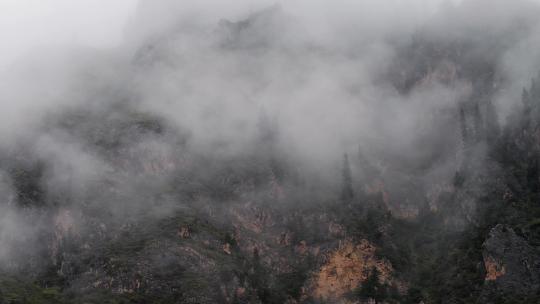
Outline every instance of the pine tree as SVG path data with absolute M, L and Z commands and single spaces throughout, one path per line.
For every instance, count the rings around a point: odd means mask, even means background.
M 468 132 L 466 119 L 464 107 L 460 107 L 460 113 L 459 113 L 461 136 L 462 148 L 464 149 L 468 148 L 469 135 Z
M 513 153 L 521 152 L 519 154 L 524 166 L 523 176 L 527 183 L 528 190 L 532 193 L 538 193 L 540 190 L 540 170 L 539 166 L 540 152 L 536 143 L 536 135 L 539 122 L 538 108 L 537 104 L 540 99 L 540 87 L 537 81 L 533 79 L 529 88 L 523 88 L 522 99 L 523 108 L 521 116 L 518 122 L 518 127 L 512 140 L 516 145 L 517 150 Z
M 477 101 L 474 105 L 473 109 L 474 129 L 474 138 L 475 142 L 479 142 L 483 140 L 484 138 L 484 127 L 481 114 L 480 107 L 478 102 Z
M 499 137 L 501 132 L 499 123 L 498 118 L 495 107 L 492 101 L 488 100 L 486 104 L 486 110 L 485 117 L 486 115 L 485 123 L 486 139 L 488 143 L 493 144 Z
M 380 283 L 379 272 L 377 268 L 373 267 L 370 274 L 366 280 L 356 292 L 358 298 L 362 300 L 367 300 L 371 299 L 375 301 L 375 303 L 381 303 L 387 296 L 387 286 Z
M 530 157 L 530 159 L 528 162 L 526 175 L 528 186 L 529 191 L 533 193 L 538 193 L 540 189 L 540 184 L 539 186 L 540 178 L 540 171 L 538 158 L 535 154 L 534 156 Z
M 522 94 L 523 114 L 522 121 L 522 131 L 526 131 L 529 127 L 530 123 L 530 119 L 531 109 L 532 108 L 531 103 L 531 97 L 527 89 L 525 88 L 524 87 Z
M 461 135 L 461 145 L 459 149 L 458 154 L 457 161 L 458 161 L 456 173 L 454 177 L 454 186 L 461 186 L 465 179 L 465 175 L 469 164 L 470 150 L 470 146 L 469 135 L 466 118 L 465 110 L 462 105 L 459 110 L 459 120 Z
M 273 148 L 278 136 L 278 132 L 277 123 L 275 117 L 270 117 L 267 113 L 263 107 L 260 112 L 257 124 L 259 135 L 259 139 L 261 144 L 265 149 L 269 149 Z
M 531 129 L 535 129 L 539 126 L 540 120 L 540 84 L 539 82 L 540 78 L 532 79 L 532 83 L 529 92 L 529 115 L 531 123 Z
M 263 265 L 260 257 L 258 248 L 254 248 L 253 253 L 252 267 L 251 282 L 252 286 L 256 289 L 257 295 L 260 300 L 264 302 L 268 297 L 268 292 L 267 288 L 268 284 L 268 273 Z
M 352 186 L 352 181 L 351 170 L 347 154 L 344 154 L 343 164 L 342 175 L 342 185 L 341 200 L 346 203 L 347 203 L 351 202 L 354 197 L 354 194 Z

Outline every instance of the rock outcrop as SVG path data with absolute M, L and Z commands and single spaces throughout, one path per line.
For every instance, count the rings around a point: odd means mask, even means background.
M 346 294 L 351 292 L 367 279 L 370 273 L 371 269 L 376 268 L 380 274 L 380 279 L 382 283 L 389 283 L 393 269 L 389 262 L 379 259 L 375 255 L 376 247 L 366 240 L 362 240 L 359 244 L 355 244 L 349 241 L 345 241 L 340 247 L 333 252 L 329 254 L 327 261 L 314 276 L 312 285 L 313 290 L 312 294 L 314 299 L 321 299 L 326 301 L 333 300 L 342 299 Z
M 498 225 L 490 231 L 489 236 L 483 245 L 483 249 L 484 265 L 486 270 L 485 283 L 483 296 L 487 303 L 491 299 L 499 298 L 506 295 L 515 295 L 527 298 L 538 296 L 540 291 L 540 254 L 511 228 L 504 225 Z

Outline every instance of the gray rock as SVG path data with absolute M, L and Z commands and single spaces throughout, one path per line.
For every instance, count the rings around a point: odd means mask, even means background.
M 533 247 L 529 245 L 525 239 L 517 235 L 513 229 L 505 225 L 499 224 L 492 229 L 483 245 L 483 255 L 486 272 L 484 289 L 482 293 L 482 297 L 485 303 L 489 302 L 488 299 L 494 299 L 507 296 L 516 296 L 520 298 L 530 298 L 538 296 L 540 288 L 540 254 Z

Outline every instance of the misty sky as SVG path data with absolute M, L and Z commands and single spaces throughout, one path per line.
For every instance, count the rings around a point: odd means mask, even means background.
M 53 47 L 55 46 L 76 43 L 96 47 L 106 47 L 118 44 L 121 40 L 126 22 L 135 9 L 137 0 L 5 0 L 0 0 L 0 36 L 3 40 L 0 44 L 0 69 L 4 67 L 20 55 L 37 46 Z
M 15 59 L 37 46 L 44 47 L 62 46 L 68 44 L 77 44 L 100 48 L 115 46 L 123 40 L 125 26 L 136 9 L 139 0 L 0 0 L 0 36 L 3 40 L 0 44 L 0 69 L 4 69 Z M 233 15 L 246 13 L 237 11 L 239 7 L 250 10 L 281 2 L 272 0 L 241 1 L 237 0 L 227 1 L 203 0 L 195 1 L 178 1 L 179 8 L 209 10 L 226 15 Z M 299 0 L 290 0 L 279 4 L 293 8 L 306 5 L 309 1 L 309 7 L 324 13 L 331 7 L 339 7 L 336 3 L 346 2 L 352 4 L 360 10 L 364 10 L 366 6 L 371 6 L 374 1 L 357 1 L 349 0 L 331 1 L 317 0 L 313 1 Z M 419 11 L 432 10 L 441 0 L 421 0 L 407 3 L 416 6 Z M 398 5 L 402 5 L 409 1 L 391 0 L 382 5 L 376 10 L 383 10 Z M 460 0 L 449 0 L 446 2 L 456 2 Z M 242 2 L 242 5 L 234 5 Z M 168 2 L 169 0 L 158 0 Z
M 3 40 L 0 44 L 0 69 L 4 69 L 9 63 L 36 46 L 47 47 L 70 44 L 80 44 L 99 48 L 114 46 L 121 42 L 123 38 L 125 25 L 136 9 L 139 0 L 0 0 L 0 36 Z M 442 2 L 458 2 L 462 0 L 427 0 L 405 1 L 399 0 L 379 1 L 380 5 L 374 8 L 373 1 L 365 0 L 356 1 L 352 0 L 327 1 L 323 0 L 295 0 L 283 1 L 267 0 L 245 1 L 236 0 L 226 1 L 204 0 L 194 1 L 177 1 L 179 8 L 194 8 L 227 15 L 244 14 L 238 11 L 237 7 L 255 9 L 275 3 L 279 3 L 291 11 L 296 7 L 310 7 L 314 11 L 324 14 L 338 7 L 348 7 L 347 11 L 336 13 L 345 15 L 351 14 L 350 7 L 355 7 L 359 10 L 355 14 L 368 8 L 380 13 L 389 7 L 393 12 L 400 13 L 395 8 L 405 5 L 414 7 L 421 14 L 434 9 Z M 377 16 L 377 14 L 361 14 L 363 19 L 367 16 Z M 159 1 L 170 2 L 169 0 L 157 0 Z

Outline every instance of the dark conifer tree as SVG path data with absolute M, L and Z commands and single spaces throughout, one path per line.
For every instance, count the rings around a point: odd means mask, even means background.
M 468 148 L 469 135 L 468 132 L 467 124 L 466 120 L 465 111 L 463 107 L 460 107 L 460 113 L 459 113 L 461 136 L 462 148 L 464 149 Z
M 499 137 L 501 132 L 497 114 L 495 107 L 492 101 L 488 100 L 486 104 L 485 123 L 486 139 L 488 143 L 493 144 Z
M 521 124 L 522 132 L 526 133 L 526 132 L 529 127 L 530 123 L 531 103 L 531 97 L 527 89 L 525 88 L 524 87 L 522 94 L 523 114 L 522 121 L 521 119 Z
M 354 194 L 352 184 L 352 179 L 351 170 L 347 154 L 344 154 L 342 173 L 342 185 L 341 200 L 346 203 L 347 203 L 351 202 L 354 197 Z
M 526 179 L 527 177 L 528 188 L 531 193 L 538 193 L 540 189 L 540 184 L 539 186 L 540 180 L 539 163 L 537 155 L 533 155 L 528 163 Z
M 465 172 L 468 166 L 469 150 L 470 141 L 469 136 L 470 136 L 467 124 L 465 109 L 462 104 L 459 109 L 459 122 L 461 134 L 461 142 L 460 151 L 458 152 L 461 156 L 457 165 L 458 167 L 455 174 L 454 179 L 454 185 L 459 186 L 463 184 L 465 177 Z
M 357 162 L 359 167 L 359 171 L 355 178 L 359 183 L 362 187 L 366 187 L 371 182 L 376 179 L 380 177 L 380 173 L 378 169 L 373 165 L 367 155 L 366 150 L 365 152 L 360 145 L 358 148 L 358 160 Z M 360 193 L 363 194 L 365 193 Z
M 380 303 L 387 297 L 387 287 L 380 283 L 379 278 L 379 271 L 374 267 L 373 267 L 369 276 L 366 280 L 357 291 L 357 295 L 359 299 L 364 300 L 374 300 L 375 304 Z
M 483 140 L 484 138 L 484 127 L 482 119 L 481 111 L 480 110 L 480 106 L 478 102 L 477 101 L 474 105 L 473 109 L 474 129 L 474 138 L 475 142 L 479 142 Z

